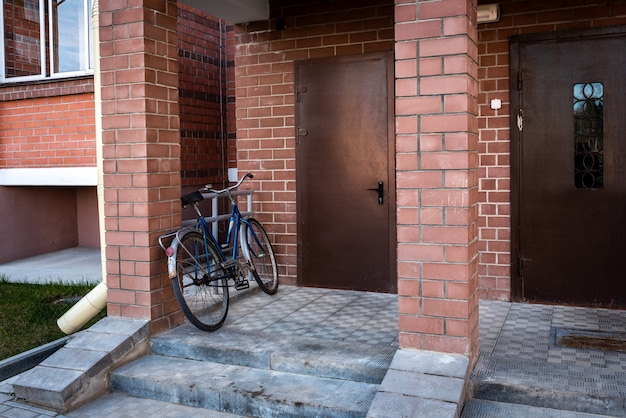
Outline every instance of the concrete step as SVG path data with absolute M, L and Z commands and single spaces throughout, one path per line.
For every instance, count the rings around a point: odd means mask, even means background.
M 67 418 L 82 417 L 186 417 L 221 418 L 249 418 L 245 416 L 216 411 L 210 411 L 206 409 L 182 405 L 151 399 L 135 397 L 120 393 L 111 393 L 103 396 L 88 405 L 66 414 Z
M 554 418 L 606 418 L 611 415 L 602 415 L 579 412 L 559 410 L 517 404 L 480 400 L 475 399 L 466 403 L 462 412 L 461 418 L 474 418 L 517 417 L 531 417 Z
M 626 416 L 626 388 L 624 384 L 624 374 L 622 370 L 543 362 L 516 358 L 488 358 L 479 358 L 471 377 L 472 396 L 474 399 L 549 409 L 564 412 L 568 411 L 603 416 Z
M 150 346 L 152 353 L 160 355 L 249 367 L 277 371 L 379 384 L 382 381 L 396 351 L 394 347 L 324 339 L 284 335 L 279 338 L 272 334 L 259 332 L 249 332 L 225 328 L 212 333 L 203 333 L 190 326 L 181 326 L 150 339 Z
M 73 335 L 66 344 L 33 368 L 11 378 L 11 390 L 15 397 L 31 405 L 62 413 L 72 410 L 77 406 L 89 402 L 107 391 L 107 375 L 111 370 L 148 352 L 149 322 L 144 320 L 116 317 L 106 317 L 90 328 Z
M 239 330 L 229 326 L 212 333 L 201 332 L 189 325 L 184 325 L 150 338 L 150 354 L 118 369 L 110 375 L 110 391 L 209 410 L 256 417 L 272 416 L 325 417 L 365 417 L 396 352 L 394 347 L 297 336 Z
M 147 355 L 114 371 L 110 376 L 110 389 L 115 392 L 179 404 L 246 416 L 263 417 L 289 416 L 308 417 L 365 417 L 378 388 L 377 384 L 299 374 L 235 365 L 154 355 Z

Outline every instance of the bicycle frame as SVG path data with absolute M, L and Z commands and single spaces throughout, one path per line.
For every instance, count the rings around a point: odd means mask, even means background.
M 193 205 L 197 215 L 194 226 L 189 226 L 174 232 L 159 237 L 159 243 L 166 253 L 168 264 L 168 275 L 171 279 L 177 276 L 177 270 L 176 261 L 179 243 L 184 235 L 190 231 L 196 230 L 200 230 L 205 240 L 210 240 L 223 262 L 229 260 L 224 251 L 225 248 L 232 248 L 232 253 L 230 259 L 234 263 L 238 257 L 239 243 L 245 239 L 242 234 L 242 224 L 246 225 L 246 230 L 250 232 L 256 243 L 261 246 L 260 241 L 247 219 L 241 213 L 233 196 L 233 192 L 226 190 L 226 192 L 231 204 L 231 210 L 229 220 L 229 224 L 226 241 L 224 245 L 220 244 L 209 226 L 209 222 L 201 213 L 197 205 Z M 241 247 L 245 257 L 249 259 L 249 249 L 246 245 L 242 245 Z M 163 240 L 169 237 L 173 237 L 172 241 L 168 247 L 163 244 Z M 213 216 L 212 220 L 216 222 L 220 218 Z M 255 267 L 246 263 L 249 270 Z M 205 246 L 209 243 L 205 241 Z M 250 206 L 250 200 L 247 205 Z
M 242 224 L 246 225 L 248 231 L 254 239 L 257 245 L 261 247 L 262 245 L 250 223 L 241 213 L 234 199 L 229 192 L 228 196 L 231 201 L 231 215 L 229 221 L 229 225 L 226 242 L 224 245 L 219 244 L 214 235 L 209 232 L 208 224 L 204 218 L 200 218 L 200 222 L 205 231 L 205 234 L 210 235 L 218 250 L 223 259 L 227 259 L 223 251 L 223 248 L 230 248 L 231 239 L 233 252 L 231 256 L 232 261 L 238 259 L 238 250 L 240 246 L 244 253 L 244 257 L 250 259 L 249 254 L 245 254 L 250 249 L 245 245 L 239 245 L 245 238 L 242 233 Z M 248 265 L 248 268 L 255 268 L 251 265 Z
M 241 238 L 239 237 L 242 223 L 246 223 L 249 227 L 247 220 L 243 217 L 236 204 L 231 197 L 231 212 L 229 220 L 226 242 L 221 245 L 217 239 L 211 231 L 208 223 L 204 217 L 199 216 L 196 225 L 198 229 L 202 228 L 203 235 L 211 240 L 223 260 L 227 260 L 228 258 L 224 252 L 224 248 L 230 248 L 231 241 L 233 250 L 231 257 L 232 260 L 236 260 L 238 255 L 238 245 Z

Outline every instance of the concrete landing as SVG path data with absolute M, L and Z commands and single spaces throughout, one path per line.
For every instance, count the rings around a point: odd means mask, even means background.
M 49 253 L 1 264 L 0 265 L 0 277 L 4 277 L 11 282 L 42 283 L 56 282 L 97 284 L 102 280 L 101 257 L 100 249 L 94 248 L 77 247 Z
M 611 350 L 607 344 L 565 344 L 563 336 L 603 336 L 605 341 L 615 340 L 619 342 L 626 328 L 626 311 L 592 308 L 515 303 L 492 301 L 480 301 L 480 349 L 479 358 L 471 376 L 472 392 L 475 399 L 498 403 L 485 405 L 489 408 L 504 408 L 503 403 L 545 409 L 553 414 L 559 411 L 569 417 L 565 412 L 615 417 L 626 417 L 626 353 L 620 350 Z M 479 413 L 475 406 L 467 407 L 463 414 L 463 418 L 490 416 Z

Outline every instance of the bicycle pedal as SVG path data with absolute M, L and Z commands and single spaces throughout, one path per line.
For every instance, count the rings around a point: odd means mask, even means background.
M 250 288 L 249 287 L 249 282 L 246 280 L 235 281 L 235 286 L 234 286 L 236 290 L 241 290 Z
M 222 260 L 221 265 L 223 268 L 227 268 L 235 266 L 239 267 L 240 265 L 239 261 L 237 260 L 228 259 L 228 260 L 223 261 Z

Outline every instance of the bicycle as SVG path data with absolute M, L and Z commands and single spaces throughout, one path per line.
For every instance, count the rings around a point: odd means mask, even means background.
M 247 178 L 253 178 L 253 174 L 247 173 L 234 185 L 217 191 L 209 185 L 181 197 L 183 208 L 190 206 L 197 212 L 195 226 L 182 229 L 159 237 L 159 242 L 168 257 L 168 269 L 176 298 L 184 314 L 193 325 L 204 331 L 214 331 L 222 326 L 227 316 L 229 304 L 229 286 L 241 291 L 249 287 L 250 275 L 254 278 L 259 287 L 266 293 L 271 295 L 276 293 L 278 288 L 277 264 L 274 252 L 266 232 L 261 223 L 252 217 L 246 218 L 241 214 L 233 193 Z M 231 204 L 228 232 L 225 243 L 220 244 L 209 228 L 209 224 L 200 211 L 199 202 L 204 200 L 203 192 L 209 192 L 217 195 L 226 194 Z M 166 238 L 174 236 L 167 249 L 163 243 Z

